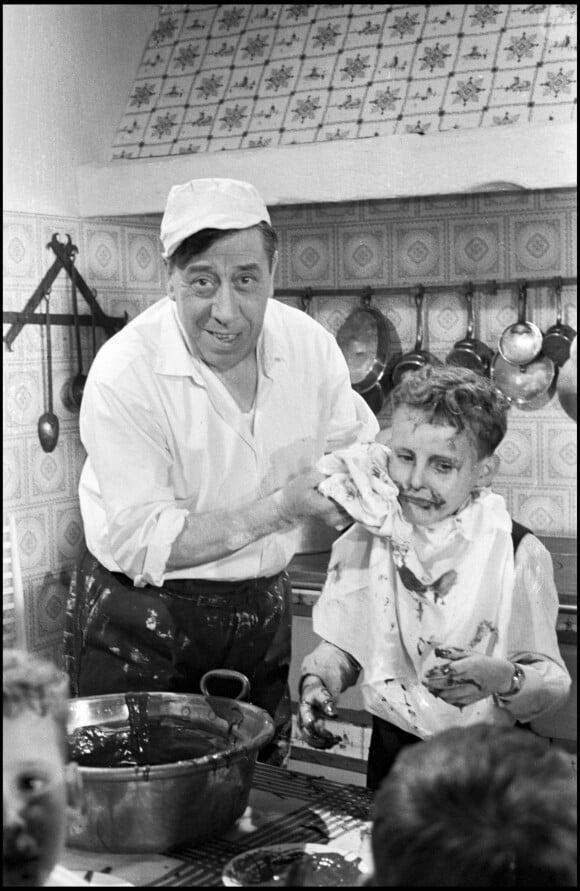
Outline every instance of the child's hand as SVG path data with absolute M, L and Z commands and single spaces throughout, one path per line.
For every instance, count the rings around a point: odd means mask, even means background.
M 332 734 L 325 726 L 324 718 L 336 718 L 337 714 L 332 696 L 318 676 L 308 675 L 303 681 L 301 688 L 301 696 L 298 708 L 298 727 L 304 739 L 310 746 L 320 749 L 326 749 L 330 748 L 340 741 L 342 737 Z
M 451 705 L 461 708 L 497 693 L 505 693 L 510 687 L 513 674 L 513 664 L 505 658 L 490 656 L 467 650 L 452 647 L 436 650 L 436 655 L 450 660 L 429 670 L 426 674 L 424 682 L 431 693 Z

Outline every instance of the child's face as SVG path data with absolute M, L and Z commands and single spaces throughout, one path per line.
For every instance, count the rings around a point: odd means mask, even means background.
M 477 486 L 490 484 L 497 459 L 493 457 L 478 460 L 475 448 L 465 431 L 458 432 L 454 427 L 429 424 L 427 413 L 409 406 L 401 405 L 394 410 L 390 447 L 392 452 L 389 462 L 390 475 L 399 488 L 399 499 L 405 519 L 417 526 L 429 526 L 455 513 L 470 494 Z
M 51 716 L 41 716 L 31 710 L 24 710 L 19 716 L 3 719 L 3 885 L 8 886 L 42 886 L 61 855 L 66 840 L 67 798 L 67 771 L 59 741 L 57 726 Z

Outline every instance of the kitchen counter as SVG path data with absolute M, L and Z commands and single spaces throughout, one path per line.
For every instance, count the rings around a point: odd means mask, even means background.
M 368 873 L 372 870 L 370 848 L 370 809 L 373 795 L 365 789 L 355 785 L 341 784 L 322 778 L 257 763 L 255 770 L 248 806 L 242 816 L 231 829 L 219 837 L 161 854 L 99 854 L 68 848 L 62 861 L 63 866 L 78 873 L 80 877 L 91 878 L 94 885 L 111 884 L 113 876 L 137 886 L 222 886 L 221 875 L 225 864 L 238 854 L 257 847 L 281 844 L 328 844 L 332 848 L 361 859 L 361 870 Z

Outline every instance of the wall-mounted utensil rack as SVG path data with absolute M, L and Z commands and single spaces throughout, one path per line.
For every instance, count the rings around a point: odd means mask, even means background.
M 60 242 L 55 232 L 47 246 L 55 255 L 55 259 L 21 312 L 3 311 L 3 323 L 12 325 L 2 340 L 11 352 L 13 343 L 26 324 L 46 325 L 45 315 L 34 312 L 42 300 L 50 293 L 52 286 L 62 269 L 66 271 L 72 282 L 73 278 L 78 289 L 91 309 L 91 316 L 77 316 L 78 324 L 84 326 L 95 326 L 114 333 L 124 327 L 128 320 L 128 314 L 125 312 L 123 317 L 115 317 L 106 315 L 98 303 L 95 290 L 90 289 L 74 265 L 74 260 L 79 248 L 72 243 L 71 237 L 67 234 L 67 243 Z M 52 325 L 75 326 L 75 317 L 71 314 L 53 314 L 50 320 Z
M 577 277 L 570 277 L 553 276 L 547 277 L 506 280 L 505 281 L 489 280 L 482 282 L 466 281 L 462 283 L 438 284 L 426 284 L 420 283 L 395 286 L 366 286 L 346 288 L 323 288 L 309 286 L 302 288 L 275 288 L 275 297 L 295 297 L 300 298 L 303 309 L 307 309 L 312 298 L 319 297 L 342 297 L 347 296 L 360 297 L 364 300 L 372 296 L 406 295 L 414 296 L 419 290 L 429 294 L 438 293 L 449 293 L 455 291 L 464 291 L 467 287 L 476 292 L 487 294 L 493 296 L 499 291 L 522 285 L 523 284 L 528 288 L 548 286 L 554 287 L 558 286 L 562 287 L 577 284 Z

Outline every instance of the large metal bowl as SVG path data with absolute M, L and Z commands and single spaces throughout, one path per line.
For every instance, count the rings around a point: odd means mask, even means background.
M 274 736 L 274 725 L 268 713 L 253 705 L 224 697 L 158 692 L 150 692 L 146 714 L 152 718 L 167 716 L 191 719 L 192 723 L 210 733 L 228 740 L 228 748 L 193 759 L 164 764 L 123 767 L 79 767 L 84 789 L 82 811 L 71 821 L 68 844 L 98 852 L 160 852 L 176 846 L 194 843 L 205 837 L 223 832 L 241 816 L 247 806 L 258 751 Z M 115 728 L 130 723 L 125 693 L 76 698 L 69 703 L 69 734 L 78 728 L 110 725 Z

